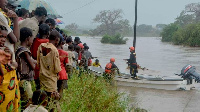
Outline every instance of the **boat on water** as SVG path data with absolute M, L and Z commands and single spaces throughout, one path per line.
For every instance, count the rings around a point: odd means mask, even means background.
M 114 78 L 114 79 L 117 83 L 118 86 L 124 86 L 135 87 L 150 88 L 154 89 L 171 90 L 189 90 L 193 89 L 198 82 L 200 82 L 200 74 L 199 74 L 195 71 L 195 67 L 191 65 L 187 65 L 181 70 L 181 74 L 177 75 L 167 76 L 155 75 L 141 74 L 139 71 L 138 78 L 139 79 L 132 79 L 130 74 L 122 73 L 119 74 L 121 75 L 116 75 Z M 89 69 L 91 72 L 98 76 L 103 76 L 105 70 L 101 68 L 90 66 Z

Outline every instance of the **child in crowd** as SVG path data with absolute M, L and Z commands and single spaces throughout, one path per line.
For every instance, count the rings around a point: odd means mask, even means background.
M 49 39 L 48 39 L 50 31 L 50 27 L 46 24 L 41 24 L 39 28 L 39 35 L 38 36 L 40 37 L 35 38 L 31 47 L 31 52 L 34 59 L 37 59 L 37 53 L 38 47 L 39 47 L 41 43 L 45 43 L 49 42 Z
M 62 69 L 59 73 L 59 79 L 57 83 L 58 89 L 58 91 L 61 97 L 62 97 L 63 92 L 64 91 L 62 90 L 67 88 L 67 84 L 68 76 L 66 72 L 66 65 L 68 62 L 68 53 L 66 51 L 62 50 L 62 47 L 64 43 L 64 39 L 61 37 L 60 36 L 60 41 L 57 47 L 59 54 L 59 56 L 61 64 L 61 69 Z
M 48 36 L 49 38 L 50 27 L 46 24 L 41 24 L 39 28 L 39 37 L 35 38 L 31 47 L 31 51 L 33 58 L 33 59 L 37 60 L 37 54 L 38 48 L 42 43 L 46 43 L 49 42 Z M 36 65 L 35 70 L 35 74 L 34 78 L 36 86 L 36 89 L 40 89 L 39 73 L 39 69 L 38 65 Z
M 25 27 L 20 30 L 20 38 L 21 46 L 17 49 L 16 54 L 16 60 L 18 64 L 17 73 L 20 77 L 20 87 L 21 99 L 23 102 L 21 103 L 22 109 L 25 109 L 29 104 L 29 100 L 30 102 L 33 94 L 31 85 L 31 81 L 35 80 L 34 79 L 34 72 L 36 61 L 32 59 L 31 53 L 29 49 L 28 48 L 32 45 L 34 37 L 33 38 L 32 30 L 28 28 Z
M 43 108 L 46 107 L 48 103 L 47 100 L 48 102 L 48 97 L 46 92 L 41 90 L 37 90 L 33 92 L 32 103 L 34 104 L 30 104 L 23 112 L 48 112 L 47 109 Z
M 15 68 L 17 67 L 17 63 L 12 61 L 12 53 L 9 48 L 4 46 L 6 40 L 7 34 L 8 36 L 8 31 L 6 27 L 2 21 L 0 21 L 0 44 L 1 52 L 0 69 L 0 74 L 1 78 L 0 87 L 0 98 L 1 96 L 0 105 L 0 111 L 5 112 L 10 112 L 14 111 L 17 112 L 19 108 L 19 102 L 20 98 L 18 82 L 19 82 L 16 73 Z
M 48 96 L 51 97 L 55 95 L 56 98 L 60 96 L 59 95 L 57 91 L 57 84 L 58 74 L 61 70 L 59 55 L 57 48 L 54 46 L 57 46 L 60 40 L 60 34 L 55 30 L 54 30 L 50 33 L 49 38 L 49 42 L 47 43 L 43 43 L 39 46 L 37 54 L 37 63 L 39 67 L 39 71 L 40 73 L 39 78 L 41 86 L 41 88 L 42 88 L 46 91 Z M 60 112 L 61 110 L 59 106 L 59 104 L 53 107 L 57 107 L 58 111 Z
M 68 74 L 69 77 L 69 79 L 72 74 L 73 72 L 73 67 L 75 67 L 75 56 L 73 50 L 74 52 L 74 45 L 72 44 L 68 46 L 68 52 L 67 50 L 68 56 L 68 62 L 66 66 L 66 70 Z
M 45 22 L 48 26 L 49 24 L 50 30 L 50 31 L 54 30 L 56 25 L 56 23 L 54 19 L 50 18 L 48 18 Z
M 29 10 L 25 9 L 26 8 L 23 8 L 19 9 L 17 13 L 19 17 L 18 16 L 18 21 L 21 21 L 27 18 L 29 18 Z

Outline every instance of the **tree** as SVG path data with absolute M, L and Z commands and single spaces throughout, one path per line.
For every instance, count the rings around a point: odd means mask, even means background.
M 196 18 L 195 17 L 196 22 L 200 22 L 200 3 L 192 3 L 187 5 L 186 4 L 185 10 L 186 12 L 190 12 L 194 13 Z
M 101 34 L 99 35 L 104 35 L 106 34 L 114 36 L 114 35 L 118 33 L 122 33 L 123 31 L 128 29 L 130 28 L 129 21 L 125 19 L 125 21 L 122 17 L 123 11 L 120 9 L 116 9 L 118 10 L 112 10 L 114 11 L 108 10 L 106 10 L 100 11 L 100 13 L 96 15 L 96 17 L 92 20 L 96 23 L 100 23 L 100 25 L 96 28 L 98 31 L 98 35 Z
M 191 24 L 194 22 L 195 18 L 193 14 L 187 14 L 186 11 L 182 11 L 178 17 L 176 19 L 175 23 L 181 26 L 182 27 L 186 25 Z
M 168 25 L 163 29 L 163 31 L 161 33 L 163 43 L 164 42 L 171 42 L 172 40 L 172 38 L 174 34 L 178 29 L 178 28 L 177 24 L 173 23 Z
M 155 28 L 151 25 L 142 24 L 138 26 L 137 27 L 137 36 L 148 37 L 153 37 L 151 36 L 155 37 L 158 37 L 160 32 L 161 31 L 156 29 L 158 28 Z
M 158 30 L 162 30 L 168 25 L 164 24 L 157 24 L 156 27 Z
M 78 25 L 76 23 L 72 23 L 70 24 L 65 26 L 65 30 L 66 29 L 72 33 L 76 33 L 78 28 Z

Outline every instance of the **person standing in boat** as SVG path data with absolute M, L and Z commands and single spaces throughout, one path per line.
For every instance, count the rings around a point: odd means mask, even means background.
M 136 72 L 137 73 L 138 73 L 137 66 L 136 57 L 135 48 L 133 47 L 128 48 L 130 49 L 130 58 L 128 60 L 128 64 L 130 67 L 130 73 L 132 78 L 137 78 Z

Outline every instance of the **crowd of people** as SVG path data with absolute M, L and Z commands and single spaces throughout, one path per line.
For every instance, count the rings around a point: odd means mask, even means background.
M 82 43 L 79 37 L 75 37 L 74 42 L 71 36 L 67 36 L 62 30 L 56 27 L 56 23 L 54 18 L 48 18 L 47 11 L 44 7 L 38 7 L 31 13 L 26 9 L 23 8 L 16 10 L 17 4 L 11 0 L 0 0 L 0 69 L 0 111 L 4 112 L 7 111 L 42 112 L 53 111 L 57 110 L 58 112 L 62 111 L 60 107 L 59 101 L 63 96 L 63 90 L 68 88 L 67 81 L 73 74 L 73 70 L 81 67 L 85 70 L 88 70 L 88 66 L 98 67 L 102 68 L 97 58 L 93 64 L 92 59 L 94 58 L 89 50 L 89 46 L 85 43 Z M 112 74 L 117 67 L 114 63 L 116 59 L 111 58 L 109 63 L 105 66 L 105 74 Z M 130 59 L 129 62 L 131 66 L 131 71 L 136 68 L 134 59 Z M 35 91 L 33 91 L 33 85 L 35 85 Z M 135 77 L 136 71 L 133 75 Z
M 67 36 L 62 30 L 56 27 L 56 23 L 54 18 L 48 18 L 47 11 L 44 7 L 37 7 L 34 11 L 34 13 L 29 13 L 29 11 L 23 8 L 16 11 L 17 4 L 4 0 L 0 0 L 0 65 L 0 111 L 10 111 L 39 112 L 56 111 L 61 112 L 59 101 L 63 95 L 63 90 L 68 88 L 67 82 L 68 78 L 72 75 L 74 68 L 81 67 L 86 70 L 92 65 L 91 59 L 93 59 L 91 52 L 89 51 L 89 47 L 85 42 L 83 45 L 79 37 L 75 37 L 74 42 L 71 36 Z M 100 65 L 97 58 L 97 63 L 93 65 L 98 67 Z M 36 90 L 34 92 L 32 85 L 35 85 Z

